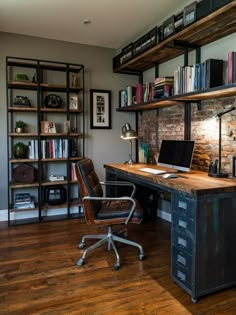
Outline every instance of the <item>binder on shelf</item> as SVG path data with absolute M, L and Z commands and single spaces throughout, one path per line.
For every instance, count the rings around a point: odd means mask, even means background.
M 205 65 L 206 77 L 205 88 L 210 88 L 219 86 L 223 85 L 223 60 L 213 59 L 209 59 L 205 61 Z

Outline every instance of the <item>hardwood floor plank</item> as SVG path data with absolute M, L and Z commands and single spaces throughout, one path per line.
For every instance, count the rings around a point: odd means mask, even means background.
M 4 223 L 0 223 L 0 285 L 0 315 L 6 315 L 29 315 L 33 314 L 48 315 L 106 315 L 110 314 L 127 315 L 210 314 L 236 314 L 236 288 L 231 288 L 201 298 L 198 303 L 193 304 L 189 295 L 174 283 L 170 275 L 170 223 L 159 220 L 144 222 L 140 225 L 129 225 L 129 238 L 142 244 L 145 252 L 145 259 L 141 263 L 138 259 L 138 250 L 122 244 L 117 245 L 121 260 L 121 267 L 119 271 L 113 271 L 115 256 L 112 251 L 107 251 L 105 245 L 88 254 L 85 264 L 81 267 L 77 267 L 76 262 L 83 252 L 77 246 L 81 238 L 85 234 L 93 233 L 82 219 L 68 220 L 8 227 Z

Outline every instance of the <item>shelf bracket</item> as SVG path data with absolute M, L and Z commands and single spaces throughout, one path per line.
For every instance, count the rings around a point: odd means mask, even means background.
M 169 42 L 166 46 L 166 47 L 175 48 L 182 50 L 185 50 L 187 48 L 195 49 L 199 48 L 199 45 L 198 45 L 184 41 L 177 40 L 173 40 Z

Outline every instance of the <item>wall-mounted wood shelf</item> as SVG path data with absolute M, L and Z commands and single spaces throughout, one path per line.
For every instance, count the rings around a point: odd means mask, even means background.
M 156 64 L 163 63 L 180 55 L 183 54 L 183 49 L 173 45 L 173 41 L 179 41 L 201 47 L 202 46 L 233 33 L 236 31 L 236 1 L 233 1 L 228 4 L 200 20 L 184 28 L 184 29 L 161 42 L 154 47 L 146 51 L 140 55 L 123 64 L 117 68 L 113 69 L 114 72 L 123 73 L 132 73 L 137 74 L 137 72 L 142 72 L 152 67 Z
M 160 108 L 174 106 L 179 104 L 183 104 L 187 102 L 198 102 L 202 100 L 207 100 L 221 98 L 236 96 L 236 84 L 229 84 L 231 85 L 226 85 L 219 87 L 212 88 L 207 90 L 203 90 L 189 93 L 181 95 L 176 95 L 171 97 L 163 98 L 145 103 L 136 104 L 126 107 L 118 108 L 117 111 L 142 111 Z

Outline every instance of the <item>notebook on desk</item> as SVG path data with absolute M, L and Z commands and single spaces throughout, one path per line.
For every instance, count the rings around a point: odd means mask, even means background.
M 167 173 L 165 172 L 167 171 L 161 170 L 150 168 L 142 168 L 138 170 L 142 171 L 152 174 L 156 175 L 161 174 Z

